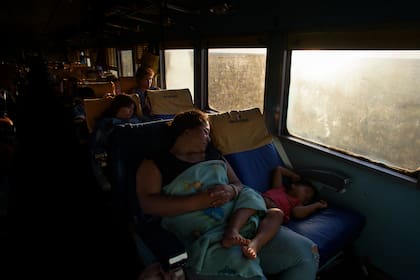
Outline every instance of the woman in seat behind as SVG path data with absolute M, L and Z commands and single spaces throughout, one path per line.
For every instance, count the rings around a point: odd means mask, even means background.
M 140 99 L 140 103 L 142 108 L 143 115 L 148 116 L 150 115 L 150 108 L 146 101 L 147 91 L 147 90 L 152 89 L 152 90 L 156 89 L 160 89 L 158 87 L 152 86 L 153 79 L 155 75 L 155 73 L 152 68 L 143 66 L 139 68 L 138 68 L 135 75 L 137 86 L 136 88 L 131 89 L 130 93 L 135 93 L 139 95 Z
M 116 125 L 128 123 L 133 124 L 144 122 L 145 121 L 137 116 L 137 105 L 133 98 L 125 94 L 121 94 L 109 98 L 113 98 L 111 105 L 101 116 L 96 123 L 90 141 L 90 147 L 89 147 L 91 156 L 93 171 L 98 182 L 105 191 L 111 188 L 105 174 L 103 169 L 106 165 L 108 147 L 107 146 L 109 136 Z

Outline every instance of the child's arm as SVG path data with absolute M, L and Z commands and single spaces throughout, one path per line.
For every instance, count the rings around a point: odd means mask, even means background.
M 293 182 L 295 182 L 299 180 L 300 178 L 300 176 L 294 172 L 286 168 L 279 166 L 274 170 L 274 171 L 272 183 L 272 188 L 275 188 L 283 185 L 283 176 L 287 176 L 291 177 Z
M 292 211 L 292 216 L 296 218 L 304 218 L 315 212 L 320 209 L 326 208 L 328 206 L 326 201 L 322 200 L 319 201 L 308 205 L 299 205 L 293 208 Z

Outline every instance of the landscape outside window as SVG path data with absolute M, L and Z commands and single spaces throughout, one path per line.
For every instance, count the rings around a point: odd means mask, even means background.
M 420 150 L 420 51 L 292 51 L 289 98 L 287 114 L 287 128 L 290 134 L 310 141 L 365 157 L 376 162 L 382 163 L 396 169 L 410 171 L 414 171 L 419 168 Z
M 214 109 L 221 112 L 233 110 L 239 110 L 257 107 L 263 112 L 265 84 L 266 60 L 266 48 L 237 48 L 233 49 L 209 49 L 208 56 L 208 99 L 210 108 Z

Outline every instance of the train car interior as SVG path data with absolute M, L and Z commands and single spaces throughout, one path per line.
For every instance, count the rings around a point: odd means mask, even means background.
M 218 151 L 231 167 L 243 185 L 261 194 L 269 188 L 273 170 L 278 166 L 293 170 L 315 186 L 317 198 L 329 205 L 302 219 L 294 218 L 280 226 L 313 241 L 319 254 L 315 279 L 405 280 L 420 278 L 420 224 L 416 222 L 420 208 L 420 16 L 414 4 L 388 1 L 359 5 L 355 2 L 334 3 L 237 0 L 105 0 L 17 1 L 3 3 L 0 28 L 3 40 L 0 49 L 0 252 L 1 256 L 0 275 L 1 279 L 24 279 L 29 276 L 50 279 L 116 279 L 139 280 L 164 279 L 221 279 L 189 272 L 190 253 L 175 233 L 162 226 L 160 218 L 145 212 L 139 199 L 138 170 L 143 161 L 170 149 L 173 143 L 171 125 L 176 114 L 190 110 L 199 110 L 208 114 L 210 146 Z M 108 115 L 119 97 L 127 95 L 132 116 L 119 119 Z M 262 265 L 265 279 L 292 279 L 285 273 L 267 273 Z M 249 279 L 230 275 L 222 279 Z M 111 122 L 100 122 L 109 117 Z

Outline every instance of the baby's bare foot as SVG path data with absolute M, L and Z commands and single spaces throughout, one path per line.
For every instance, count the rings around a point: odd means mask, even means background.
M 226 248 L 229 248 L 235 245 L 238 245 L 245 246 L 249 244 L 250 240 L 245 238 L 241 235 L 238 233 L 232 233 L 228 234 L 225 234 L 222 240 L 222 246 Z
M 242 251 L 246 258 L 251 259 L 255 259 L 257 256 L 257 252 L 254 248 L 247 246 L 242 246 Z

